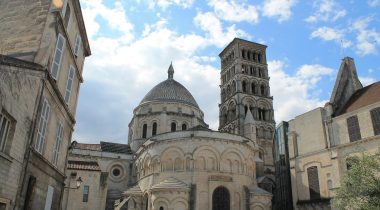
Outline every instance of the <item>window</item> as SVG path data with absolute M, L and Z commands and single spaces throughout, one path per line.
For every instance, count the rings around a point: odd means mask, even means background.
M 45 140 L 45 138 L 47 127 L 49 116 L 50 110 L 50 106 L 47 100 L 45 99 L 42 106 L 39 124 L 38 127 L 36 143 L 35 147 L 36 151 L 42 154 L 43 149 Z
M 3 152 L 4 152 L 6 148 L 7 142 L 8 137 L 11 123 L 10 119 L 9 119 L 4 115 L 6 114 L 0 113 L 0 151 Z
M 88 202 L 89 190 L 89 186 L 88 185 L 84 185 L 83 192 L 83 197 L 82 201 L 84 202 Z
M 347 124 L 349 136 L 351 142 L 356 141 L 361 139 L 361 136 L 359 124 L 357 116 L 354 116 L 347 118 Z
M 242 89 L 243 93 L 246 93 L 247 91 L 247 86 L 245 81 L 243 81 L 242 84 Z
M 156 135 L 157 133 L 157 124 L 155 121 L 152 126 L 152 135 Z
M 51 209 L 53 197 L 54 189 L 52 186 L 48 185 L 48 187 L 45 203 L 45 208 L 43 209 L 48 210 L 50 210 Z
M 143 127 L 142 134 L 142 138 L 146 138 L 147 136 L 147 124 L 144 124 Z
M 81 44 L 81 39 L 80 35 L 77 35 L 75 43 L 74 53 L 77 57 L 78 56 Z
M 177 123 L 173 122 L 171 124 L 171 130 L 172 132 L 176 131 L 176 124 Z
M 317 166 L 313 166 L 308 168 L 307 167 L 308 180 L 309 186 L 310 200 L 313 200 L 320 199 L 320 191 L 318 174 L 318 170 Z
M 164 210 L 164 207 L 161 206 L 159 209 L 160 210 Z
M 57 80 L 59 72 L 61 62 L 65 46 L 65 38 L 60 34 L 58 34 L 58 37 L 56 45 L 55 52 L 52 64 L 51 70 L 51 74 L 53 78 Z
M 222 186 L 220 186 L 214 190 L 212 197 L 212 210 L 230 210 L 230 195 L 228 189 Z
M 64 16 L 64 24 L 68 31 L 70 21 L 71 17 L 70 19 L 71 14 L 71 10 L 69 5 L 67 2 L 65 11 Z
M 58 127 L 56 135 L 56 140 L 55 145 L 53 149 L 53 159 L 52 161 L 53 165 L 57 166 L 59 154 L 60 152 L 60 148 L 63 136 L 63 131 L 64 131 L 62 122 L 61 121 L 58 125 Z
M 65 94 L 64 99 L 67 104 L 68 102 L 69 104 L 70 98 L 73 82 L 75 72 L 75 68 L 71 65 L 70 66 L 67 82 Z
M 115 168 L 115 170 L 114 168 L 112 172 L 113 176 L 118 177 L 121 173 L 120 169 L 119 168 Z
M 187 126 L 184 122 L 182 125 L 182 130 L 187 130 Z
M 373 126 L 374 134 L 375 135 L 380 135 L 380 107 L 376 108 L 372 110 L 371 111 L 371 117 Z

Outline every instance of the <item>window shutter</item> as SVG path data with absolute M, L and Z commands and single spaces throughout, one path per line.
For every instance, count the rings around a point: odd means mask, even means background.
M 61 63 L 64 50 L 65 44 L 65 38 L 60 34 L 59 33 L 56 45 L 55 52 L 51 69 L 51 74 L 53 78 L 57 80 L 59 73 L 59 71 Z
M 65 94 L 64 99 L 66 103 L 69 103 L 70 99 L 70 97 L 72 89 L 73 81 L 75 72 L 75 68 L 71 65 L 70 66 L 67 82 Z
M 81 44 L 81 37 L 78 35 L 77 35 L 75 44 L 74 53 L 77 57 L 78 56 Z
M 35 148 L 39 153 L 42 153 L 44 144 L 47 127 L 49 117 L 50 109 L 50 105 L 49 105 L 47 100 L 45 99 L 43 104 L 40 119 L 39 126 L 37 134 L 37 138 Z

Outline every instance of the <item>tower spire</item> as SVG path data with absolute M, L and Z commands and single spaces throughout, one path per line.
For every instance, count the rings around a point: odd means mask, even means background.
M 171 63 L 168 70 L 168 79 L 173 79 L 174 71 L 174 69 L 172 65 L 172 61 Z

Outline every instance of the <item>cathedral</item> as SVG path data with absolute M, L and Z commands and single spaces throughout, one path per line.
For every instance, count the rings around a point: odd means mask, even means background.
M 159 210 L 170 209 L 182 210 L 189 209 L 240 209 L 243 205 L 250 209 L 269 209 L 271 202 L 271 194 L 257 187 L 257 175 L 265 175 L 258 172 L 258 165 L 263 164 L 260 169 L 269 173 L 273 168 L 270 158 L 272 147 L 272 138 L 274 127 L 272 107 L 272 99 L 269 95 L 268 75 L 265 60 L 265 46 L 242 40 L 236 38 L 220 55 L 222 61 L 221 82 L 220 126 L 219 131 L 211 131 L 203 119 L 203 113 L 196 101 L 188 90 L 174 79 L 174 69 L 171 64 L 168 70 L 168 78 L 154 87 L 134 110 L 134 115 L 129 126 L 129 143 L 135 156 L 134 164 L 137 184 L 124 193 L 128 200 L 128 209 L 155 209 Z M 263 163 L 263 159 L 270 159 Z
M 175 71 L 173 65 L 169 66 L 167 79 L 158 84 L 148 92 L 133 112 L 133 117 L 129 125 L 128 144 L 123 146 L 112 143 L 103 142 L 99 145 L 73 143 L 68 163 L 67 176 L 73 179 L 80 176 L 83 181 L 89 183 L 87 190 L 98 188 L 105 185 L 99 182 L 95 183 L 88 177 L 102 177 L 107 180 L 107 191 L 102 196 L 98 189 L 96 197 L 106 196 L 105 207 L 101 203 L 93 209 L 164 210 L 195 210 L 199 209 L 222 210 L 236 210 L 271 209 L 272 199 L 274 169 L 272 153 L 274 125 L 272 97 L 270 96 L 269 81 L 265 50 L 267 46 L 236 38 L 220 53 L 221 65 L 221 100 L 219 105 L 220 115 L 219 131 L 210 130 L 204 119 L 204 114 L 190 92 L 181 84 L 175 80 Z M 71 192 L 64 195 L 64 200 L 74 200 L 81 195 Z M 78 206 L 72 206 L 74 202 L 65 204 L 67 209 L 82 209 Z M 81 167 L 87 168 L 87 174 L 79 174 Z M 115 151 L 124 146 L 126 148 L 123 152 Z M 123 153 L 123 156 L 110 154 Z M 92 167 L 94 174 L 88 172 Z M 108 176 L 99 171 L 108 172 Z M 89 191 L 88 195 L 96 195 Z

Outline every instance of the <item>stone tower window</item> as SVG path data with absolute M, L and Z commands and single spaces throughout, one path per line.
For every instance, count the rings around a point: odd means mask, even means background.
M 182 130 L 187 130 L 187 126 L 184 122 L 182 125 Z
M 155 121 L 152 126 L 152 136 L 157 134 L 157 124 Z
M 160 210 L 164 210 L 164 207 L 161 206 L 159 209 Z
M 144 124 L 143 127 L 142 134 L 142 138 L 146 138 L 147 136 L 147 124 Z
M 172 122 L 171 125 L 171 132 L 177 131 L 176 130 L 176 128 L 177 126 L 175 122 Z
M 371 111 L 371 117 L 373 126 L 374 134 L 375 135 L 380 135 L 380 107 L 376 108 L 372 110 Z
M 313 200 L 320 199 L 320 191 L 318 174 L 318 170 L 317 166 L 313 166 L 308 168 L 307 169 L 308 179 L 310 196 L 310 200 Z
M 357 116 L 354 116 L 347 118 L 347 125 L 349 136 L 351 142 L 356 141 L 361 139 L 360 127 L 359 124 Z
M 245 81 L 243 81 L 242 84 L 242 89 L 243 93 L 246 93 L 247 91 L 247 85 Z

